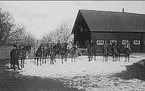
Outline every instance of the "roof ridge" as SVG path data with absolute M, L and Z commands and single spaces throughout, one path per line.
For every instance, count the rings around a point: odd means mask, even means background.
M 91 9 L 79 9 L 79 11 L 89 11 L 102 12 L 107 12 L 114 13 L 118 13 L 131 14 L 141 15 L 145 15 L 145 14 L 136 13 L 130 12 L 125 12 L 113 11 L 101 10 L 97 10 L 93 9 L 89 10 Z

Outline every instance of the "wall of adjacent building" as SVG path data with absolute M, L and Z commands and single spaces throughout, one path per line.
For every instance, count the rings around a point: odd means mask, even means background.
M 5 45 L 1 46 L 0 47 L 0 59 L 10 59 L 10 51 L 11 51 L 13 47 L 8 45 L 4 46 Z

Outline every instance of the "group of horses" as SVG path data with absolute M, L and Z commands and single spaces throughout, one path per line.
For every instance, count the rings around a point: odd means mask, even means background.
M 63 64 L 64 62 L 64 58 L 66 62 L 67 61 L 67 57 L 69 53 L 70 55 L 72 63 L 74 60 L 75 62 L 75 56 L 77 48 L 76 46 L 72 44 L 72 47 L 68 47 L 68 43 L 56 43 L 58 44 L 53 44 L 55 45 L 51 44 L 49 45 L 48 43 L 47 46 L 43 47 L 42 43 L 38 48 L 34 54 L 35 56 L 35 60 L 37 60 L 37 65 L 40 65 L 38 64 L 42 65 L 44 62 L 46 65 L 46 60 L 49 56 L 50 60 L 50 64 L 52 64 L 56 63 L 56 57 L 59 57 L 57 56 L 61 57 L 62 61 Z
M 55 64 L 56 62 L 56 57 L 60 56 L 62 60 L 62 64 L 63 63 L 68 60 L 67 59 L 68 55 L 70 55 L 72 63 L 73 62 L 75 62 L 76 52 L 78 50 L 77 46 L 73 43 L 70 43 L 73 45 L 70 47 L 68 47 L 68 43 L 59 43 L 52 45 L 54 44 L 48 44 L 44 48 L 42 43 L 34 53 L 35 59 L 34 57 L 35 61 L 36 59 L 37 65 L 41 65 L 45 63 L 46 65 L 47 59 L 48 58 L 50 58 L 50 64 Z M 121 52 L 119 47 L 118 46 L 114 41 L 111 46 L 107 44 L 109 43 L 105 42 L 102 49 L 101 53 L 103 57 L 103 62 L 106 61 L 104 62 L 108 61 L 108 56 L 112 55 L 113 60 L 114 62 L 118 60 L 120 61 Z M 21 48 L 18 48 L 19 52 L 19 57 L 20 63 L 17 64 L 19 68 L 19 66 L 24 69 L 25 58 L 26 60 L 26 55 L 27 51 L 29 54 L 31 50 L 31 46 L 29 45 L 25 46 Z M 91 61 L 93 58 L 94 56 L 94 60 L 96 60 L 97 52 L 97 46 L 90 44 L 88 44 L 87 47 L 87 52 L 89 61 Z M 131 53 L 131 50 L 129 45 L 127 43 L 124 47 L 124 49 L 123 53 L 125 57 L 125 61 L 127 61 L 127 58 L 129 63 L 129 57 Z M 11 63 L 11 67 L 13 64 L 14 63 Z
M 124 47 L 123 51 L 121 52 L 119 45 L 115 42 L 112 42 L 110 46 L 107 42 L 105 42 L 101 51 L 101 55 L 103 56 L 103 62 L 107 62 L 108 61 L 108 57 L 111 56 L 112 56 L 113 60 L 113 62 L 116 62 L 117 60 L 120 61 L 120 56 L 124 55 L 125 59 L 125 63 L 127 60 L 129 63 L 129 59 L 131 52 L 130 44 L 128 43 L 125 44 Z M 96 46 L 92 44 L 88 44 L 87 50 L 88 56 L 89 61 L 91 61 L 94 56 L 94 60 L 96 60 L 97 48 Z

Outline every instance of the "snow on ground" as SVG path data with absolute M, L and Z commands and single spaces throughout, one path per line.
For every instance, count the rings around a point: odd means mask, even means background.
M 145 58 L 143 55 L 139 55 L 135 54 L 137 55 L 132 55 L 130 59 L 130 62 L 124 62 L 124 57 L 121 57 L 121 61 L 113 62 L 112 61 L 112 57 L 109 57 L 109 61 L 107 62 L 102 62 L 103 59 L 102 56 L 96 56 L 97 60 L 95 61 L 88 62 L 88 60 L 87 56 L 80 56 L 76 58 L 76 62 L 71 62 L 71 60 L 72 59 L 68 58 L 68 61 L 63 64 L 61 63 L 61 59 L 56 59 L 57 63 L 53 65 L 48 64 L 49 60 L 48 58 L 47 60 L 47 64 L 42 64 L 42 66 L 39 65 L 39 66 L 36 65 L 36 61 L 32 59 L 27 59 L 25 65 L 25 69 L 24 67 L 22 71 L 20 71 L 20 74 L 34 76 L 47 77 L 61 80 L 62 81 L 70 86 L 76 87 L 80 89 L 84 89 L 87 91 L 122 91 L 120 90 L 127 91 L 137 90 L 141 91 L 145 90 L 145 82 L 141 82 L 143 81 L 137 79 L 129 80 L 122 80 L 121 78 L 113 77 L 112 74 L 121 72 L 125 70 L 126 70 L 126 65 L 130 65 L 134 63 L 135 62 L 139 61 L 144 58 Z

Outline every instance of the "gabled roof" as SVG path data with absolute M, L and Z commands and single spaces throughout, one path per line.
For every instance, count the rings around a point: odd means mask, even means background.
M 79 10 L 79 11 L 83 16 L 91 32 L 92 31 L 109 31 L 126 32 L 145 32 L 145 14 L 139 14 L 133 13 L 121 12 L 105 11 L 89 10 Z

